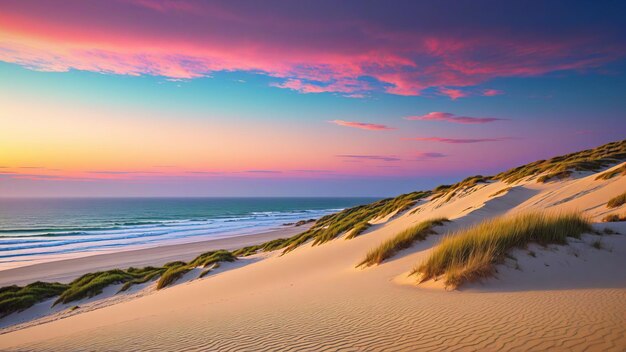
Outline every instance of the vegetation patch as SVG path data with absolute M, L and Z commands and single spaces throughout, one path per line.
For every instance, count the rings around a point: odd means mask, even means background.
M 596 148 L 556 157 L 546 160 L 541 160 L 511 169 L 494 176 L 494 180 L 500 180 L 508 183 L 512 183 L 525 178 L 541 174 L 548 173 L 556 176 L 565 175 L 567 171 L 588 171 L 597 172 L 604 168 L 617 164 L 626 160 L 626 140 L 606 144 Z
M 576 213 L 554 214 L 550 215 L 539 213 L 529 213 L 506 217 L 499 217 L 485 221 L 444 238 L 425 261 L 414 269 L 412 273 L 421 275 L 420 280 L 423 281 L 445 275 L 445 286 L 456 287 L 465 282 L 469 282 L 492 275 L 494 271 L 494 265 L 502 260 L 508 251 L 516 247 L 526 247 L 528 243 L 534 242 L 545 245 L 550 243 L 565 244 L 568 237 L 580 238 L 582 233 L 593 231 L 589 221 Z
M 626 203 L 626 192 L 623 193 L 611 199 L 607 202 L 607 208 L 616 208 Z
M 124 284 L 120 289 L 119 292 L 127 291 L 131 287 L 134 285 L 141 284 L 154 280 L 167 270 L 164 266 L 163 268 L 145 267 L 147 268 L 139 269 L 129 268 L 127 271 L 131 272 L 140 277 L 134 279 L 126 282 Z
M 626 164 L 625 164 L 620 167 L 613 170 L 607 171 L 599 175 L 594 179 L 596 180 L 607 180 L 619 175 L 621 176 L 625 176 L 626 174 Z
M 41 301 L 57 296 L 67 289 L 68 285 L 57 283 L 50 283 L 38 281 L 22 287 L 15 285 L 0 288 L 0 318 L 8 315 L 14 312 L 18 312 L 24 310 Z
M 206 267 L 214 264 L 220 262 L 234 262 L 237 258 L 231 252 L 224 250 L 217 250 L 215 251 L 210 251 L 202 254 L 197 257 L 188 264 L 192 267 Z
M 233 255 L 237 257 L 242 257 L 249 256 L 255 254 L 259 251 L 268 252 L 283 248 L 289 240 L 285 238 L 281 238 L 273 240 L 258 245 L 248 246 L 234 251 Z
M 490 195 L 489 197 L 494 197 L 507 192 L 513 188 L 511 187 L 506 187 Z
M 450 220 L 443 218 L 439 218 L 419 223 L 397 234 L 392 238 L 385 241 L 375 248 L 369 251 L 366 256 L 357 266 L 358 267 L 365 266 L 366 267 L 379 264 L 386 259 L 391 257 L 401 250 L 409 247 L 416 241 L 421 241 L 427 238 L 428 235 L 437 233 L 432 228 L 436 226 L 440 226 L 445 222 Z
M 565 170 L 561 171 L 557 171 L 553 172 L 540 176 L 537 180 L 538 183 L 546 183 L 553 180 L 557 179 L 558 180 L 562 180 L 566 179 L 570 177 L 572 173 L 572 171 L 568 170 Z
M 356 225 L 345 238 L 347 240 L 351 239 L 359 235 L 372 226 L 369 222 L 365 221 Z
M 179 279 L 188 272 L 193 269 L 191 266 L 185 265 L 181 265 L 179 266 L 175 266 L 171 267 L 166 271 L 162 275 L 157 283 L 156 289 L 159 290 L 170 285 Z
M 312 239 L 314 245 L 321 244 L 331 240 L 342 234 L 352 230 L 357 226 L 364 231 L 362 224 L 377 218 L 383 218 L 395 212 L 397 214 L 407 210 L 416 204 L 418 200 L 426 197 L 432 194 L 428 191 L 420 191 L 406 194 L 393 198 L 384 199 L 367 205 L 363 205 L 343 210 L 341 212 L 323 217 L 317 221 L 315 225 L 306 231 L 290 238 L 285 241 L 283 255 Z
M 491 176 L 476 175 L 476 176 L 467 177 L 462 181 L 452 185 L 443 185 L 436 187 L 432 192 L 436 195 L 431 198 L 434 200 L 443 196 L 447 196 L 443 203 L 447 203 L 449 201 L 460 191 L 466 189 L 470 189 L 478 184 L 483 183 L 489 182 L 492 178 Z
M 199 278 L 202 278 L 209 274 L 209 273 L 215 269 L 219 268 L 220 264 L 218 263 L 216 263 L 211 266 L 205 269 L 200 273 Z
M 126 270 L 116 269 L 105 271 L 86 274 L 71 282 L 66 290 L 64 290 L 54 304 L 67 303 L 85 298 L 90 298 L 101 293 L 103 289 L 113 284 L 133 282 L 145 282 L 155 277 L 163 272 L 163 268 L 150 267 L 140 268 L 131 268 Z M 124 289 L 128 289 L 133 284 L 131 283 Z
M 21 287 L 14 285 L 0 288 L 0 317 L 29 308 L 36 303 L 52 297 L 59 296 L 53 304 L 66 303 L 86 298 L 90 298 L 102 293 L 103 289 L 111 285 L 124 283 L 119 292 L 126 291 L 134 285 L 145 283 L 160 278 L 157 284 L 157 290 L 170 285 L 194 267 L 201 266 L 215 268 L 223 261 L 233 261 L 237 259 L 230 251 L 218 250 L 201 254 L 188 264 L 182 261 L 169 262 L 162 267 L 153 267 L 135 268 L 131 267 L 125 270 L 117 269 L 85 274 L 68 284 L 37 282 Z

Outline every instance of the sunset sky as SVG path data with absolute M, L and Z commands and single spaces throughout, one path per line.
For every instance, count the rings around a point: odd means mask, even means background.
M 424 189 L 476 174 L 492 174 L 530 161 L 584 149 L 626 137 L 626 3 L 618 1 L 590 2 L 557 1 L 504 3 L 500 1 L 377 2 L 371 1 L 158 1 L 154 0 L 66 1 L 1 0 L 0 5 L 0 196 L 384 196 Z

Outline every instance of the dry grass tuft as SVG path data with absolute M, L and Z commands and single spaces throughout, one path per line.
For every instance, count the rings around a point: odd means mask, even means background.
M 597 239 L 593 241 L 591 245 L 592 247 L 599 250 L 603 248 L 603 244 L 601 240 L 599 239 Z
M 567 237 L 579 238 L 582 233 L 593 231 L 588 220 L 576 213 L 568 213 L 547 215 L 540 213 L 529 213 L 506 217 L 501 217 L 490 219 L 446 237 L 441 242 L 434 250 L 425 262 L 415 268 L 411 274 L 421 274 L 420 280 L 423 281 L 445 275 L 446 279 L 445 284 L 452 287 L 457 287 L 465 282 L 470 282 L 493 274 L 493 265 L 504 258 L 507 252 L 514 247 L 524 247 L 531 242 L 546 244 L 552 243 L 565 244 Z
M 506 193 L 512 189 L 512 187 L 507 187 L 495 192 L 488 197 L 494 197 L 504 193 Z
M 358 267 L 365 266 L 366 267 L 379 264 L 386 259 L 391 257 L 401 250 L 410 247 L 413 242 L 426 239 L 427 236 L 435 233 L 433 229 L 434 226 L 439 226 L 448 220 L 444 218 L 440 218 L 422 222 L 399 233 L 392 238 L 382 243 L 377 247 L 369 251 L 366 256 L 357 266 Z
M 434 196 L 430 200 L 434 200 L 443 196 L 447 195 L 444 201 L 445 204 L 449 201 L 462 190 L 468 190 L 474 187 L 479 184 L 487 183 L 493 178 L 490 176 L 475 175 L 468 177 L 461 181 L 455 184 L 451 185 L 443 185 L 436 187 L 433 191 Z
M 622 176 L 626 176 L 626 164 L 623 164 L 622 166 L 613 170 L 604 172 L 596 177 L 595 180 L 607 180 L 612 178 L 618 175 Z
M 563 170 L 561 171 L 552 172 L 541 176 L 537 179 L 538 184 L 539 183 L 546 183 L 555 179 L 559 180 L 563 180 L 569 178 L 573 172 L 569 170 Z
M 626 192 L 623 193 L 611 199 L 607 202 L 607 208 L 615 208 L 620 206 L 626 203 Z
M 617 222 L 626 221 L 626 216 L 621 216 L 617 214 L 608 214 L 610 215 L 606 215 L 602 220 L 604 222 Z
M 345 239 L 348 240 L 358 236 L 372 226 L 369 222 L 365 221 L 356 225 L 349 233 L 346 237 Z

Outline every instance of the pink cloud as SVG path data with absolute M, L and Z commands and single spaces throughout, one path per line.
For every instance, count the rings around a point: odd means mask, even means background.
M 495 96 L 504 94 L 504 91 L 495 89 L 484 89 L 482 93 L 483 96 Z
M 488 138 L 469 139 L 471 138 L 452 138 L 430 137 L 417 137 L 413 138 L 404 138 L 404 140 L 421 141 L 427 141 L 443 143 L 452 144 L 470 144 L 475 143 L 494 142 L 498 142 L 513 139 L 510 137 Z
M 503 120 L 506 119 L 497 118 L 483 117 L 479 117 L 457 116 L 451 113 L 441 112 L 431 112 L 425 115 L 417 116 L 409 116 L 404 119 L 411 120 L 434 121 L 444 121 L 462 124 L 480 124 Z
M 337 157 L 342 158 L 346 161 L 354 162 L 367 161 L 376 161 L 393 162 L 399 161 L 403 160 L 397 157 L 397 156 L 367 155 L 337 155 Z
M 462 97 L 466 97 L 469 95 L 468 93 L 458 89 L 453 89 L 442 87 L 438 89 L 440 93 L 449 97 L 453 100 L 455 100 Z
M 303 93 L 320 93 L 324 92 L 345 93 L 345 95 L 353 97 L 363 97 L 363 94 L 352 93 L 354 92 L 365 91 L 369 90 L 369 86 L 367 83 L 352 79 L 346 79 L 323 85 L 311 83 L 306 83 L 299 79 L 287 79 L 285 82 L 271 84 L 272 86 L 294 90 Z
M 214 72 L 243 71 L 266 75 L 275 79 L 274 86 L 306 93 L 331 92 L 358 98 L 373 90 L 400 95 L 419 95 L 429 88 L 455 99 L 467 96 L 473 87 L 498 77 L 535 76 L 555 71 L 591 69 L 623 57 L 626 49 L 605 33 L 567 31 L 555 38 L 543 33 L 520 33 L 513 36 L 506 31 L 488 27 L 462 32 L 450 24 L 442 26 L 421 26 L 419 21 L 412 21 L 410 26 L 398 25 L 352 8 L 338 11 L 331 16 L 315 16 L 329 9 L 322 4 L 314 10 L 302 11 L 290 6 L 243 4 L 236 2 L 208 2 L 139 0 L 91 2 L 69 0 L 59 4 L 26 1 L 4 2 L 0 5 L 0 22 L 2 26 L 2 41 L 0 45 L 0 61 L 18 64 L 35 70 L 59 72 L 81 70 L 112 74 L 161 76 L 176 79 L 191 79 L 209 76 Z M 483 95 L 495 95 L 497 90 L 484 90 Z
M 333 123 L 342 126 L 362 129 L 375 131 L 390 130 L 394 130 L 395 128 L 380 124 L 376 124 L 360 122 L 356 122 L 339 120 L 333 120 L 328 122 Z

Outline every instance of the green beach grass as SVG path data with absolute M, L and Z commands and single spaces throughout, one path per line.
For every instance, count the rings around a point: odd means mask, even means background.
M 400 232 L 393 237 L 385 241 L 375 248 L 369 251 L 365 257 L 357 266 L 358 267 L 364 266 L 367 267 L 379 264 L 383 261 L 393 256 L 398 252 L 411 246 L 416 241 L 421 241 L 426 239 L 428 235 L 435 234 L 433 227 L 443 225 L 443 223 L 450 220 L 444 218 L 435 219 L 421 222 L 405 230 Z

